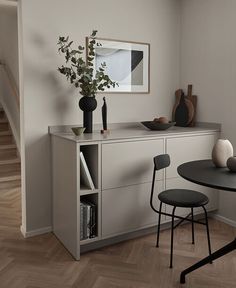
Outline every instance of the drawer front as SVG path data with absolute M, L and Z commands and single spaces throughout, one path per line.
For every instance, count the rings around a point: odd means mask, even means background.
M 137 229 L 157 224 L 158 214 L 151 209 L 150 204 L 151 183 L 146 183 L 144 184 L 136 185 L 114 189 L 102 191 L 102 237 L 104 238 L 130 232 Z M 156 181 L 155 189 L 156 192 L 154 196 L 154 204 L 156 208 L 159 208 L 159 204 L 158 195 L 163 189 L 163 181 Z
M 203 135 L 187 137 L 175 138 L 171 138 L 167 139 L 167 152 L 171 158 L 171 163 L 170 167 L 166 169 L 166 177 L 169 178 L 178 177 L 177 168 L 182 163 L 194 160 L 208 159 L 211 158 L 211 154 L 213 147 L 215 143 L 218 138 L 218 133 L 208 135 Z
M 153 165 L 153 157 L 164 152 L 164 139 L 157 139 L 153 140 L 138 141 L 117 143 L 102 144 L 102 189 L 107 189 L 120 187 L 148 182 L 152 181 Z M 163 172 L 159 172 L 157 178 L 158 179 L 163 179 Z
M 192 183 L 182 178 L 174 178 L 172 179 L 168 179 L 166 182 L 166 189 L 173 189 L 178 188 L 189 189 L 201 192 L 208 196 L 209 200 L 209 202 L 206 206 L 207 210 L 216 210 L 218 207 L 218 190 L 206 187 Z M 176 210 L 176 214 L 181 216 L 186 215 L 191 212 L 191 209 L 181 208 L 177 208 Z M 172 213 L 173 206 L 166 205 L 166 209 L 167 213 Z M 195 213 L 203 212 L 203 210 L 200 206 L 200 208 L 194 208 Z

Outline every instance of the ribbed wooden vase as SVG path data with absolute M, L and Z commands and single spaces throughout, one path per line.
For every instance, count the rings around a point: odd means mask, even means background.
M 212 160 L 216 167 L 225 167 L 228 165 L 226 164 L 228 159 L 233 156 L 233 147 L 229 140 L 225 139 L 218 139 L 213 148 L 212 153 Z

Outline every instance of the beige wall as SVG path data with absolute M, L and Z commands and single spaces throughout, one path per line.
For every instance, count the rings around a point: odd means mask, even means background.
M 159 115 L 165 115 L 170 116 L 173 103 L 173 93 L 179 86 L 179 0 L 125 0 L 115 1 L 107 0 L 93 1 L 72 0 L 68 1 L 62 0 L 21 0 L 21 10 L 23 54 L 23 80 L 20 85 L 23 92 L 24 119 L 21 126 L 25 143 L 25 180 L 26 220 L 23 224 L 23 229 L 27 232 L 38 229 L 51 226 L 51 198 L 50 141 L 47 131 L 49 125 L 70 124 L 78 124 L 82 122 L 82 113 L 78 107 L 79 95 L 56 70 L 58 66 L 62 64 L 63 60 L 57 53 L 57 40 L 59 35 L 68 35 L 77 43 L 84 43 L 84 38 L 94 29 L 98 29 L 100 37 L 146 42 L 151 43 L 151 63 L 150 72 L 151 90 L 150 94 L 133 95 L 123 94 L 107 95 L 108 113 L 108 122 L 116 122 L 139 121 L 152 118 Z M 94 114 L 94 122 L 101 123 L 101 113 L 102 95 L 97 95 L 98 107 Z
M 181 86 L 184 87 L 189 83 L 194 83 L 194 92 L 199 96 L 198 105 L 198 120 L 203 121 L 222 122 L 222 137 L 227 138 L 231 141 L 236 151 L 236 135 L 235 131 L 236 117 L 235 109 L 236 105 L 236 41 L 235 33 L 236 21 L 236 1 L 232 0 L 182 0 L 182 4 L 181 13 L 182 17 L 181 22 Z M 228 192 L 221 192 L 219 214 L 231 220 L 236 221 L 235 202 L 236 204 L 236 194 Z
M 18 39 L 17 16 L 17 9 L 16 7 L 12 7 L 2 6 L 0 1 L 0 60 L 3 60 L 9 67 L 13 75 L 17 87 L 19 87 L 19 83 L 18 54 Z
M 5 4 L 9 1 L 5 1 L 4 6 L 0 0 L 0 60 L 7 65 L 6 68 L 10 76 L 11 82 L 10 86 L 6 73 L 5 75 L 4 69 L 1 69 L 1 75 L 0 100 L 9 120 L 17 146 L 18 150 L 20 150 L 20 117 L 17 96 L 12 93 L 12 87 L 16 88 L 13 90 L 18 90 L 19 84 L 19 74 L 18 47 L 18 43 L 17 6 L 8 6 Z

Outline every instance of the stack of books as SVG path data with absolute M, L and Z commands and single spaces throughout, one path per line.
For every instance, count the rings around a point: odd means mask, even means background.
M 89 238 L 93 238 L 96 237 L 96 229 L 97 231 L 96 222 L 97 207 L 95 204 L 88 201 L 83 201 L 83 199 L 80 203 L 80 240 L 84 240 Z

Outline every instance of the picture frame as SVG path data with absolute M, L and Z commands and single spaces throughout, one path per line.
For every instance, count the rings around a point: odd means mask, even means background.
M 103 63 L 106 63 L 105 73 L 109 76 L 112 81 L 115 81 L 119 84 L 114 87 L 107 88 L 101 93 L 150 93 L 150 44 L 146 43 L 128 41 L 124 41 L 112 39 L 100 38 L 96 38 L 95 50 L 94 65 L 94 74 L 102 62 Z M 89 40 L 87 37 L 87 44 Z

